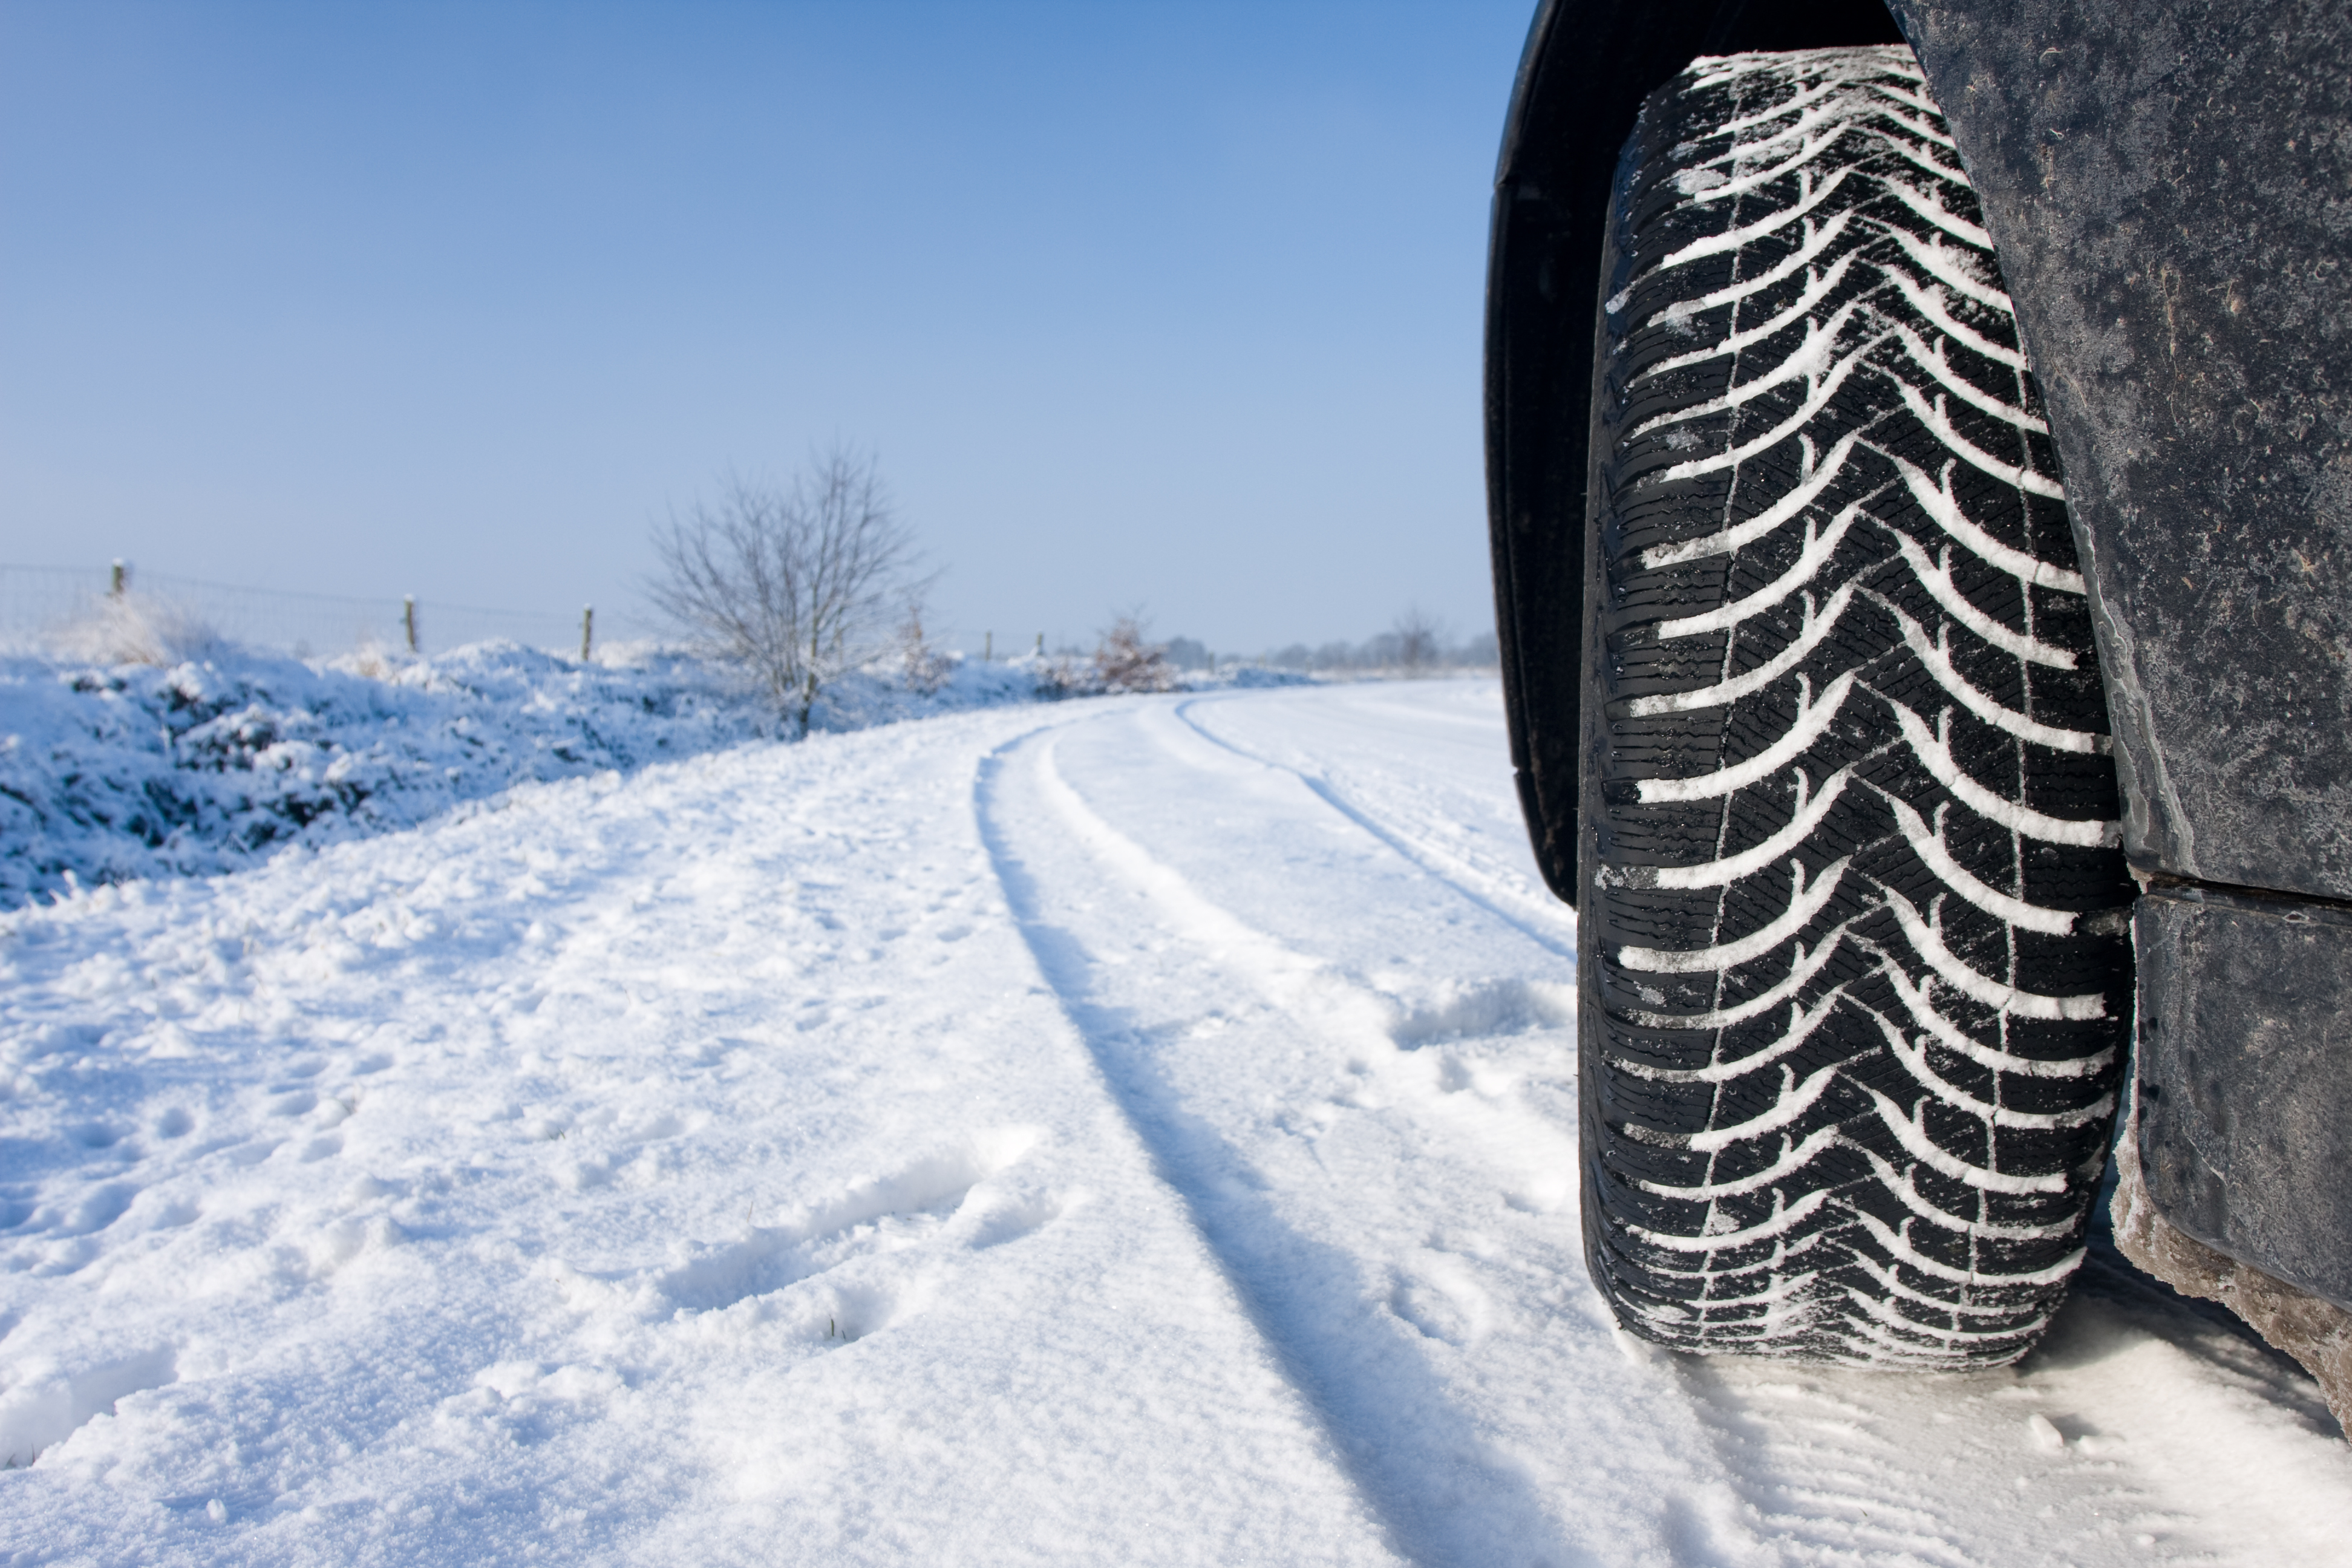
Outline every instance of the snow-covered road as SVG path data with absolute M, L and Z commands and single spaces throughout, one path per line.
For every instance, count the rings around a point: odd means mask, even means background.
M 1538 886 L 1517 819 L 1491 682 L 1294 689 L 997 710 L 518 791 L 424 829 L 291 857 L 235 878 L 126 886 L 0 919 L 0 1552 L 32 1562 L 1412 1562 L 1431 1563 L 2352 1562 L 2352 1460 L 2308 1380 L 2214 1311 L 2176 1300 L 2098 1249 L 2050 1344 L 2012 1373 L 1925 1378 L 1645 1354 L 1612 1332 L 1580 1264 L 1574 1186 L 1573 921 Z

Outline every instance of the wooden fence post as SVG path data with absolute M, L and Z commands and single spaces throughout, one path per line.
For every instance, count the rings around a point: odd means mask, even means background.
M 110 596 L 119 599 L 125 594 L 129 576 L 127 563 L 122 559 L 115 559 L 111 566 Z
M 992 632 L 984 632 L 983 662 L 992 662 Z
M 1034 652 L 1036 657 L 1042 660 L 1045 654 L 1045 639 L 1042 631 L 1036 634 Z
M 590 660 L 593 643 L 593 605 L 583 606 L 580 658 L 584 663 Z
M 408 650 L 413 654 L 418 651 L 415 601 L 414 595 L 406 595 L 404 599 L 404 622 Z

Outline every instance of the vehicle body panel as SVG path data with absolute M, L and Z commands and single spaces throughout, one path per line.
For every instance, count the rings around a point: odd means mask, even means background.
M 2125 795 L 2126 854 L 2141 874 L 2352 900 L 2352 12 L 2338 3 L 2105 5 L 2057 0 L 1921 5 L 1897 6 L 1976 185 L 2046 402 L 2093 596 Z

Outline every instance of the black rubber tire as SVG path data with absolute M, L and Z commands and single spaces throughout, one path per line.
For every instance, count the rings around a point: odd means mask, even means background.
M 1910 52 L 1898 47 L 1704 58 L 1650 100 L 1621 168 L 1605 261 L 1594 426 L 1580 914 L 1585 1228 L 1591 1272 L 1628 1331 L 1680 1349 L 1948 1369 L 2011 1362 L 2039 1337 L 2078 1262 L 2113 1119 L 2133 994 L 2116 797 L 2089 615 L 2051 445 L 1974 197 Z

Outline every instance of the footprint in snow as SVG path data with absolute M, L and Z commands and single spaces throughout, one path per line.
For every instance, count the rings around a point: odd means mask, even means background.
M 1572 1026 L 1576 1014 L 1573 985 L 1511 977 L 1447 984 L 1435 994 L 1413 1004 L 1398 1003 L 1389 1035 L 1401 1048 L 1411 1050 L 1433 1042 Z
M 1062 1196 L 1027 1197 L 1003 1194 L 991 1180 L 1017 1164 L 1040 1140 L 1036 1129 L 1012 1128 L 976 1134 L 886 1173 L 854 1183 L 833 1197 L 788 1211 L 778 1225 L 755 1228 L 747 1239 L 704 1248 L 656 1280 L 660 1296 L 672 1309 L 693 1312 L 719 1311 L 870 1258 L 948 1242 L 975 1250 L 1005 1245 L 1048 1225 L 1069 1206 Z M 877 1302 L 865 1302 L 849 1315 L 862 1324 L 884 1321 Z M 853 1288 L 868 1291 L 881 1288 L 867 1281 Z M 847 1282 L 835 1282 L 835 1292 L 853 1289 Z M 837 1327 L 844 1310 L 832 1312 Z
M 1013 1198 L 996 1205 L 982 1209 L 968 1235 L 968 1245 L 975 1251 L 999 1247 L 1032 1235 L 1062 1216 L 1075 1205 L 1072 1194 L 1054 1192 Z
M 1388 1305 L 1393 1314 L 1425 1337 L 1464 1348 L 1484 1339 L 1491 1325 L 1493 1310 L 1488 1294 L 1474 1280 L 1457 1258 L 1430 1253 L 1393 1270 Z

